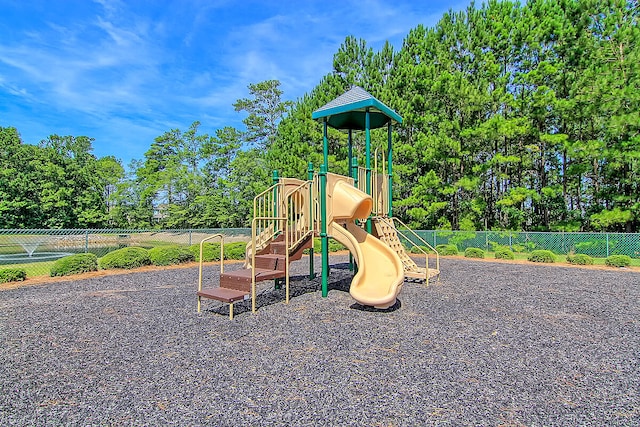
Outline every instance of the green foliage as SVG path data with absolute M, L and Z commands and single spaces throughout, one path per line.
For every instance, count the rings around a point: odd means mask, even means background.
M 97 256 L 92 253 L 83 253 L 67 256 L 59 259 L 55 261 L 50 270 L 50 277 L 71 275 L 94 271 L 98 271 L 98 263 Z
M 0 283 L 12 282 L 19 281 L 24 281 L 26 278 L 26 272 L 24 269 L 14 268 L 7 268 L 3 269 L 0 269 Z
M 555 263 L 557 259 L 556 255 L 552 252 L 548 250 L 534 250 L 528 255 L 528 260 L 532 262 L 543 263 Z
M 159 266 L 173 265 L 192 261 L 196 258 L 189 248 L 181 246 L 164 246 L 162 247 L 155 247 L 149 250 L 149 254 L 152 264 Z
M 230 243 L 224 245 L 224 253 L 225 259 L 236 260 L 241 260 L 245 259 L 246 250 L 247 242 L 234 242 Z
M 445 256 L 458 255 L 459 252 L 457 246 L 453 244 L 441 244 L 436 246 L 436 251 L 441 255 Z
M 426 246 L 422 246 L 421 245 L 417 246 L 412 246 L 409 251 L 411 253 L 415 254 L 430 253 L 432 252 L 430 248 Z
M 76 137 L 52 135 L 38 145 L 23 144 L 16 129 L 0 127 L 0 228 L 71 228 L 102 227 L 108 225 L 108 211 L 112 186 L 125 173 L 118 162 L 98 159 L 91 152 L 93 139 L 85 136 Z
M 203 253 L 203 262 L 220 261 L 220 242 L 204 242 L 202 247 Z M 194 260 L 200 262 L 200 244 L 194 244 L 189 247 L 189 249 L 194 256 Z
M 484 258 L 485 254 L 484 250 L 480 249 L 481 248 L 467 247 L 464 252 L 464 256 L 468 258 Z
M 346 250 L 346 247 L 335 239 L 329 239 L 329 245 L 328 243 L 329 248 L 329 252 L 336 252 Z
M 592 265 L 594 264 L 594 260 L 591 256 L 584 254 L 569 254 L 571 255 L 567 255 L 566 259 L 568 263 L 576 265 Z
M 495 249 L 495 258 L 498 259 L 514 260 L 515 256 L 513 252 L 508 248 L 504 247 L 499 247 Z
M 626 255 L 612 255 L 608 257 L 607 257 L 605 261 L 606 266 L 617 267 L 628 267 L 630 266 L 632 261 L 630 257 Z
M 328 241 L 328 248 L 329 252 L 335 252 L 342 251 L 347 249 L 346 247 L 336 240 L 330 238 Z M 314 254 L 321 254 L 321 238 L 314 238 L 313 244 L 314 248 Z M 303 253 L 307 254 L 309 253 L 309 249 L 305 249 Z
M 102 269 L 131 269 L 151 264 L 151 260 L 149 255 L 149 251 L 143 248 L 137 247 L 128 247 L 113 251 L 100 258 L 99 263 L 99 267 Z
M 270 184 L 269 171 L 280 168 L 283 176 L 306 178 L 307 161 L 318 165 L 322 157 L 322 126 L 310 119 L 312 112 L 357 84 L 402 115 L 403 123 L 393 129 L 395 209 L 400 218 L 417 229 L 594 230 L 632 232 L 640 230 L 640 118 L 640 16 L 636 2 L 562 2 L 558 1 L 492 2 L 476 4 L 458 12 L 448 11 L 431 28 L 420 24 L 408 32 L 398 52 L 387 42 L 377 51 L 364 41 L 348 35 L 333 57 L 333 70 L 294 103 L 285 100 L 277 79 L 248 85 L 250 97 L 237 100 L 232 107 L 243 114 L 244 132 L 227 126 L 212 136 L 198 133 L 199 121 L 186 130 L 172 129 L 152 141 L 143 161 L 132 161 L 129 177 L 116 159 L 96 159 L 91 153 L 92 138 L 53 135 L 38 146 L 23 144 L 15 128 L 0 128 L 0 228 L 69 228 L 101 226 L 152 227 L 233 227 L 250 225 L 253 197 Z M 328 136 L 330 172 L 346 173 L 346 133 L 331 129 Z M 373 130 L 372 149 L 386 147 L 386 132 Z M 354 131 L 354 153 L 363 159 L 363 133 Z M 527 246 L 513 250 L 530 251 L 537 248 L 535 241 Z M 449 242 L 466 246 L 481 246 L 461 240 Z

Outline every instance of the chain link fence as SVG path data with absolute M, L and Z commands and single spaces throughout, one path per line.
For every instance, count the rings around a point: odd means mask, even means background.
M 549 250 L 559 255 L 565 255 L 570 253 L 584 254 L 594 257 L 605 258 L 611 255 L 628 255 L 633 258 L 640 258 L 640 234 L 610 233 L 516 232 L 507 231 L 503 232 L 491 231 L 426 231 L 422 230 L 415 232 L 423 239 L 434 247 L 443 244 L 455 244 L 460 252 L 470 247 L 480 248 L 490 252 L 499 247 L 506 247 L 515 252 L 526 253 L 539 249 Z
M 29 277 L 49 275 L 51 267 L 56 260 L 65 256 L 77 253 L 93 253 L 100 257 L 111 251 L 128 246 L 136 246 L 146 248 L 171 245 L 179 245 L 188 246 L 200 243 L 202 239 L 212 234 L 222 233 L 225 237 L 225 243 L 237 241 L 248 241 L 251 237 L 251 229 L 244 228 L 232 229 L 163 230 L 92 229 L 8 229 L 0 230 L 0 269 L 7 268 L 21 268 L 26 270 Z
M 25 268 L 28 272 L 28 277 L 48 275 L 55 260 L 70 254 L 90 252 L 100 257 L 113 250 L 127 246 L 152 247 L 175 244 L 188 246 L 198 244 L 205 237 L 212 234 L 220 233 L 225 236 L 225 242 L 242 241 L 250 240 L 251 230 L 247 228 L 231 229 L 144 230 L 108 229 L 62 229 L 58 230 L 32 229 L 10 229 L 0 230 L 0 268 Z M 443 244 L 455 244 L 460 252 L 469 247 L 476 247 L 492 252 L 498 247 L 507 247 L 516 252 L 525 253 L 537 249 L 546 249 L 558 254 L 579 253 L 602 258 L 617 254 L 629 255 L 633 258 L 640 258 L 640 234 L 608 233 L 571 233 L 475 231 L 417 230 L 417 234 L 434 247 Z

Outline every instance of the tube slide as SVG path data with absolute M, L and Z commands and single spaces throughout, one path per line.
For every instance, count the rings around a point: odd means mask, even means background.
M 382 242 L 354 223 L 356 218 L 365 218 L 371 213 L 372 201 L 370 196 L 354 187 L 345 181 L 338 181 L 334 185 L 330 195 L 332 216 L 329 231 L 332 237 L 347 247 L 352 254 L 358 266 L 358 271 L 352 280 L 350 291 L 351 296 L 361 304 L 383 309 L 392 306 L 396 301 L 396 297 L 400 291 L 404 281 L 404 272 L 401 260 L 396 253 Z M 346 228 L 339 223 L 345 222 Z

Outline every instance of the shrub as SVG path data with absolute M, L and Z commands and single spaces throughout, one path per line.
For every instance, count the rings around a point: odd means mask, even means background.
M 420 245 L 416 246 L 412 246 L 410 250 L 410 253 L 415 254 L 422 254 L 423 252 L 430 253 L 432 252 L 430 248 L 426 246 L 423 246 Z
M 12 282 L 19 281 L 24 281 L 26 278 L 26 271 L 22 269 L 14 268 L 9 268 L 5 269 L 0 269 L 0 283 Z
M 328 246 L 329 252 L 335 252 L 348 249 L 335 239 L 330 238 L 328 241 Z M 313 245 L 315 255 L 321 253 L 321 238 L 314 238 Z M 302 253 L 309 254 L 309 249 L 305 249 Z
M 159 266 L 172 265 L 192 261 L 196 258 L 189 248 L 187 248 L 180 246 L 166 246 L 164 247 L 155 247 L 149 250 L 149 254 L 152 264 Z
M 483 249 L 472 247 L 467 247 L 464 252 L 464 256 L 468 258 L 483 258 L 485 257 L 485 253 Z
M 547 263 L 552 263 L 556 262 L 556 257 L 554 253 L 548 250 L 534 250 L 529 254 L 528 260 L 532 262 Z
M 619 267 L 627 267 L 631 265 L 631 260 L 630 256 L 624 255 L 612 255 L 608 257 L 607 257 L 605 261 L 606 266 Z
M 80 253 L 61 258 L 55 261 L 50 270 L 50 277 L 71 275 L 94 271 L 98 271 L 98 265 L 97 256 L 92 253 Z
M 245 259 L 246 248 L 247 244 L 246 242 L 235 242 L 229 243 L 224 245 L 224 255 L 225 259 L 237 260 L 241 260 Z
M 148 250 L 138 247 L 128 247 L 113 251 L 105 255 L 99 261 L 100 268 L 105 269 L 115 268 L 126 269 L 131 269 L 151 264 L 151 261 Z
M 452 244 L 442 244 L 436 246 L 436 250 L 439 254 L 444 256 L 453 255 L 458 255 L 458 249 L 456 245 Z
M 203 262 L 220 261 L 220 242 L 205 242 L 203 245 Z M 194 244 L 189 247 L 189 249 L 194 256 L 194 261 L 200 261 L 199 257 L 200 255 L 200 244 Z
M 496 248 L 495 253 L 495 258 L 498 259 L 515 260 L 515 255 L 510 249 L 503 247 L 499 248 Z
M 344 250 L 348 249 L 342 244 L 334 239 L 329 239 L 329 252 L 336 252 Z
M 572 255 L 567 255 L 566 259 L 568 263 L 576 265 L 592 265 L 594 264 L 594 260 L 591 256 L 584 254 L 576 254 Z

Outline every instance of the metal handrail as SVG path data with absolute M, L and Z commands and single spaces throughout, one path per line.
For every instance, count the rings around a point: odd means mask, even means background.
M 285 222 L 288 217 L 262 216 L 254 217 L 252 221 L 252 244 L 254 249 L 256 244 L 256 225 L 257 221 L 266 221 L 271 220 L 275 222 L 284 220 Z M 256 292 L 255 269 L 255 262 L 256 250 L 252 250 L 251 256 L 252 284 L 251 286 L 252 306 L 252 312 L 256 313 Z M 287 303 L 288 301 L 288 296 L 289 292 L 288 288 L 289 284 L 288 275 L 288 270 L 287 268 L 286 283 Z M 285 262 L 288 267 L 289 257 L 288 250 L 286 250 Z M 288 247 L 288 233 L 285 233 L 285 247 Z
M 435 253 L 436 257 L 436 270 L 439 271 L 440 270 L 439 263 L 439 254 L 437 250 L 416 233 L 409 227 L 397 217 L 392 217 L 391 220 L 396 221 L 407 230 L 416 238 L 427 247 Z M 429 277 L 429 271 L 430 269 L 428 261 L 428 253 L 422 249 L 419 245 L 417 245 L 410 239 L 400 230 L 396 227 L 394 227 L 397 232 L 415 247 L 421 252 L 425 255 L 426 275 L 425 281 L 428 281 Z M 391 225 L 386 217 L 379 218 L 389 225 Z
M 202 281 L 203 259 L 203 248 L 204 242 L 218 237 L 221 239 L 220 248 L 220 274 L 224 274 L 224 235 L 220 234 L 215 234 L 205 238 L 201 240 L 200 244 L 199 261 L 199 271 L 198 288 L 198 292 L 202 291 Z M 197 312 L 200 312 L 201 306 L 201 301 L 198 297 Z

